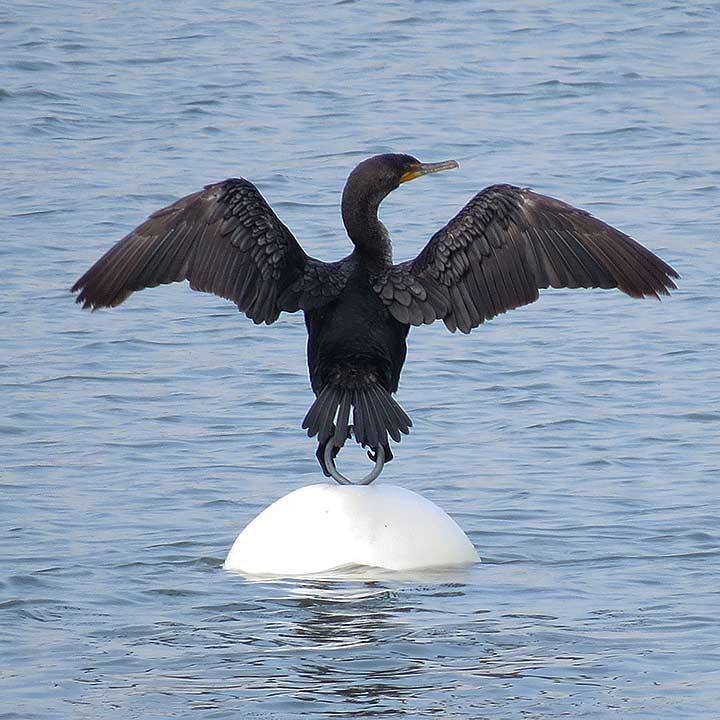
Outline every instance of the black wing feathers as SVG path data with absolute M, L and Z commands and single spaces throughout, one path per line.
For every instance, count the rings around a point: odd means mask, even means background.
M 316 307 L 341 292 L 345 278 L 337 264 L 326 264 L 307 256 L 286 226 L 280 221 L 254 185 L 239 177 L 208 186 L 204 190 L 185 197 L 155 213 L 113 247 L 80 278 L 71 290 L 80 291 L 76 301 L 92 308 L 117 306 L 134 291 L 187 279 L 193 289 L 212 293 L 231 300 L 256 323 L 272 323 L 281 312 Z
M 415 325 L 442 319 L 451 331 L 467 332 L 486 320 L 506 311 L 532 302 L 539 297 L 539 289 L 550 287 L 617 288 L 634 297 L 659 296 L 676 287 L 672 279 L 679 277 L 673 268 L 628 236 L 583 211 L 558 200 L 510 185 L 494 185 L 480 192 L 446 226 L 436 233 L 415 260 L 396 265 L 376 280 L 374 287 L 397 320 Z

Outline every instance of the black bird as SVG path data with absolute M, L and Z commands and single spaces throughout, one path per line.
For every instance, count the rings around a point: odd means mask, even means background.
M 326 459 L 332 459 L 352 431 L 359 444 L 391 460 L 388 434 L 396 443 L 411 426 L 411 420 L 393 398 L 406 356 L 406 340 L 410 327 L 442 320 L 450 331 L 466 333 L 492 317 L 539 299 L 539 288 L 617 288 L 633 297 L 668 295 L 678 275 L 674 269 L 630 237 L 571 205 L 513 185 L 493 185 L 481 191 L 444 227 L 437 231 L 415 259 L 394 265 L 388 232 L 376 215 L 381 201 L 401 184 L 429 173 L 458 167 L 455 161 L 424 164 L 408 154 L 384 154 L 362 161 L 349 176 L 342 195 L 342 220 L 355 250 L 341 261 L 327 263 L 308 256 L 251 182 L 241 178 L 223 180 L 154 213 L 107 252 L 72 286 L 84 308 L 114 307 L 136 290 L 188 279 L 192 288 L 230 299 L 256 324 L 274 322 L 282 312 L 304 311 L 308 337 L 308 368 L 316 399 L 302 422 L 310 437 L 318 435 L 318 459 L 325 474 L 329 474 Z

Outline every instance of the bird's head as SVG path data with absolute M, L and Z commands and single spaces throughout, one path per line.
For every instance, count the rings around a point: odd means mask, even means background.
M 343 220 L 349 235 L 356 244 L 364 236 L 373 236 L 372 228 L 383 228 L 377 219 L 377 210 L 383 199 L 401 184 L 424 175 L 458 167 L 458 163 L 453 160 L 436 163 L 422 163 L 414 156 L 403 154 L 380 154 L 365 160 L 355 167 L 349 176 L 343 192 L 342 205 Z
M 374 156 L 361 162 L 351 173 L 345 187 L 345 193 L 351 192 L 357 197 L 364 195 L 378 199 L 378 203 L 401 184 L 424 175 L 458 167 L 458 163 L 453 160 L 436 163 L 422 163 L 415 157 L 405 154 L 394 154 L 389 153 Z

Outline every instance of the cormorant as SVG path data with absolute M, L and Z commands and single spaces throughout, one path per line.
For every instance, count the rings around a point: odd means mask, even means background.
M 401 184 L 430 173 L 459 167 L 455 161 L 425 164 L 406 154 L 382 154 L 363 161 L 350 174 L 342 194 L 342 220 L 355 250 L 342 260 L 327 263 L 308 256 L 252 183 L 242 178 L 225 179 L 156 212 L 102 256 L 71 288 L 84 308 L 116 307 L 135 290 L 188 279 L 192 288 L 232 300 L 255 324 L 275 322 L 281 312 L 303 311 L 308 334 L 307 354 L 310 379 L 316 398 L 302 423 L 309 436 L 319 436 L 317 456 L 324 473 L 337 478 L 333 459 L 351 431 L 375 462 L 392 459 L 388 435 L 397 443 L 413 423 L 394 399 L 406 354 L 406 340 L 410 327 L 442 320 L 450 331 L 465 333 L 501 313 L 537 300 L 540 288 L 580 287 L 617 288 L 633 297 L 668 295 L 677 271 L 633 239 L 570 204 L 509 184 L 491 185 L 475 195 L 455 217 L 433 235 L 416 259 L 393 265 L 389 234 L 376 215 L 381 201 Z

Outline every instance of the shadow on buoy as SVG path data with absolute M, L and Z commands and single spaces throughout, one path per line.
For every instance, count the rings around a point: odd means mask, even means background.
M 249 523 L 236 539 L 225 560 L 224 568 L 252 576 L 304 576 L 361 566 L 394 571 L 423 570 L 474 564 L 480 561 L 477 551 L 457 523 L 435 504 L 411 490 L 391 485 L 334 485 L 323 483 L 300 488 L 279 499 Z

